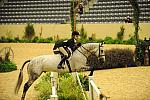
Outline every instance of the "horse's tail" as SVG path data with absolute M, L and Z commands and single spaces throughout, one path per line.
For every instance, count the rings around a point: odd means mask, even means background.
M 17 94 L 19 90 L 23 80 L 23 69 L 26 63 L 30 62 L 30 60 L 28 60 L 24 62 L 24 65 L 23 63 L 21 70 L 20 68 L 20 73 L 18 77 L 18 79 L 15 89 L 15 92 L 14 90 L 15 94 Z

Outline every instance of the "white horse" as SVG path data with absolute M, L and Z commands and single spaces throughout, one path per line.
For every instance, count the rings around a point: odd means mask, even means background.
M 66 63 L 63 65 L 66 66 L 64 69 L 58 69 L 57 67 L 61 59 L 61 56 L 59 54 L 53 55 L 45 55 L 36 57 L 31 60 L 28 60 L 25 62 L 20 70 L 20 74 L 19 75 L 17 85 L 16 83 L 15 93 L 18 93 L 19 90 L 23 79 L 23 69 L 26 63 L 28 63 L 27 70 L 29 77 L 28 81 L 25 83 L 23 92 L 22 96 L 22 100 L 24 100 L 26 93 L 29 88 L 33 83 L 42 73 L 43 72 L 74 72 L 80 70 L 81 68 L 86 66 L 87 60 L 88 57 L 93 54 L 97 56 L 98 58 L 102 58 L 105 59 L 104 54 L 103 48 L 102 44 L 98 43 L 86 43 L 88 44 L 84 44 L 78 48 L 78 49 L 74 51 L 72 55 L 68 60 L 69 63 L 71 67 L 69 68 L 68 68 Z

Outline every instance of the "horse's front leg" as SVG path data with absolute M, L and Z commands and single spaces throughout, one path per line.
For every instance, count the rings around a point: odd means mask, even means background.
M 91 71 L 89 75 L 89 76 L 93 76 L 94 71 L 94 67 L 92 67 Z

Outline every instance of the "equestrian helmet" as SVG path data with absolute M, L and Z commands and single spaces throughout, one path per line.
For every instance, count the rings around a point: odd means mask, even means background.
M 72 36 L 79 35 L 80 35 L 78 31 L 73 31 L 72 34 Z

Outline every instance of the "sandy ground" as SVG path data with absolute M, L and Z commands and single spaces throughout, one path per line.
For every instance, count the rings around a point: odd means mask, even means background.
M 19 95 L 15 95 L 14 93 L 14 90 L 17 80 L 19 72 L 19 70 L 24 62 L 29 59 L 33 58 L 33 57 L 41 55 L 50 54 L 52 53 L 52 48 L 51 50 L 52 44 L 32 44 L 28 43 L 30 44 L 25 43 L 24 45 L 24 43 L 20 44 L 11 43 L 11 44 L 0 43 L 0 49 L 7 46 L 11 46 L 12 50 L 13 48 L 14 54 L 14 61 L 17 65 L 17 68 L 18 70 L 12 72 L 4 73 L 0 73 L 0 100 L 19 100 L 21 96 L 23 89 L 23 85 L 28 79 L 27 71 L 26 70 L 26 66 L 24 69 L 24 78 L 23 83 L 18 94 Z M 37 100 L 36 91 L 35 92 L 34 87 L 36 83 L 36 82 L 40 81 L 38 79 L 31 87 L 27 93 L 26 100 Z
M 136 68 L 131 68 L 117 69 L 113 69 L 97 71 L 94 74 L 94 78 L 96 85 L 100 88 L 102 93 L 111 98 L 107 99 L 110 100 L 150 100 L 150 67 L 134 67 Z
M 106 96 L 111 97 L 107 100 L 150 100 L 149 93 L 150 95 L 150 67 L 138 67 L 136 68 L 131 68 L 117 69 L 113 69 L 97 71 L 94 74 L 94 80 L 96 84 Z M 10 72 L 4 73 L 0 73 L 0 100 L 19 100 L 21 96 L 23 88 L 23 84 L 27 81 L 28 75 L 27 76 L 26 66 L 24 69 L 24 80 L 19 92 L 17 96 L 14 93 L 14 88 L 16 84 L 19 72 L 19 70 L 24 62 L 25 61 L 32 58 L 36 56 L 48 54 L 52 54 L 52 48 L 53 44 L 45 44 L 23 43 L 19 44 L 15 43 L 0 43 L 0 49 L 7 46 L 11 46 L 14 52 L 14 62 L 17 64 L 18 70 Z M 34 87 L 40 79 L 38 79 L 31 87 L 27 93 L 26 100 L 37 100 L 37 93 L 34 89 Z M 116 47 L 127 48 L 134 50 L 134 46 L 110 45 L 106 45 L 105 48 L 108 49 Z

